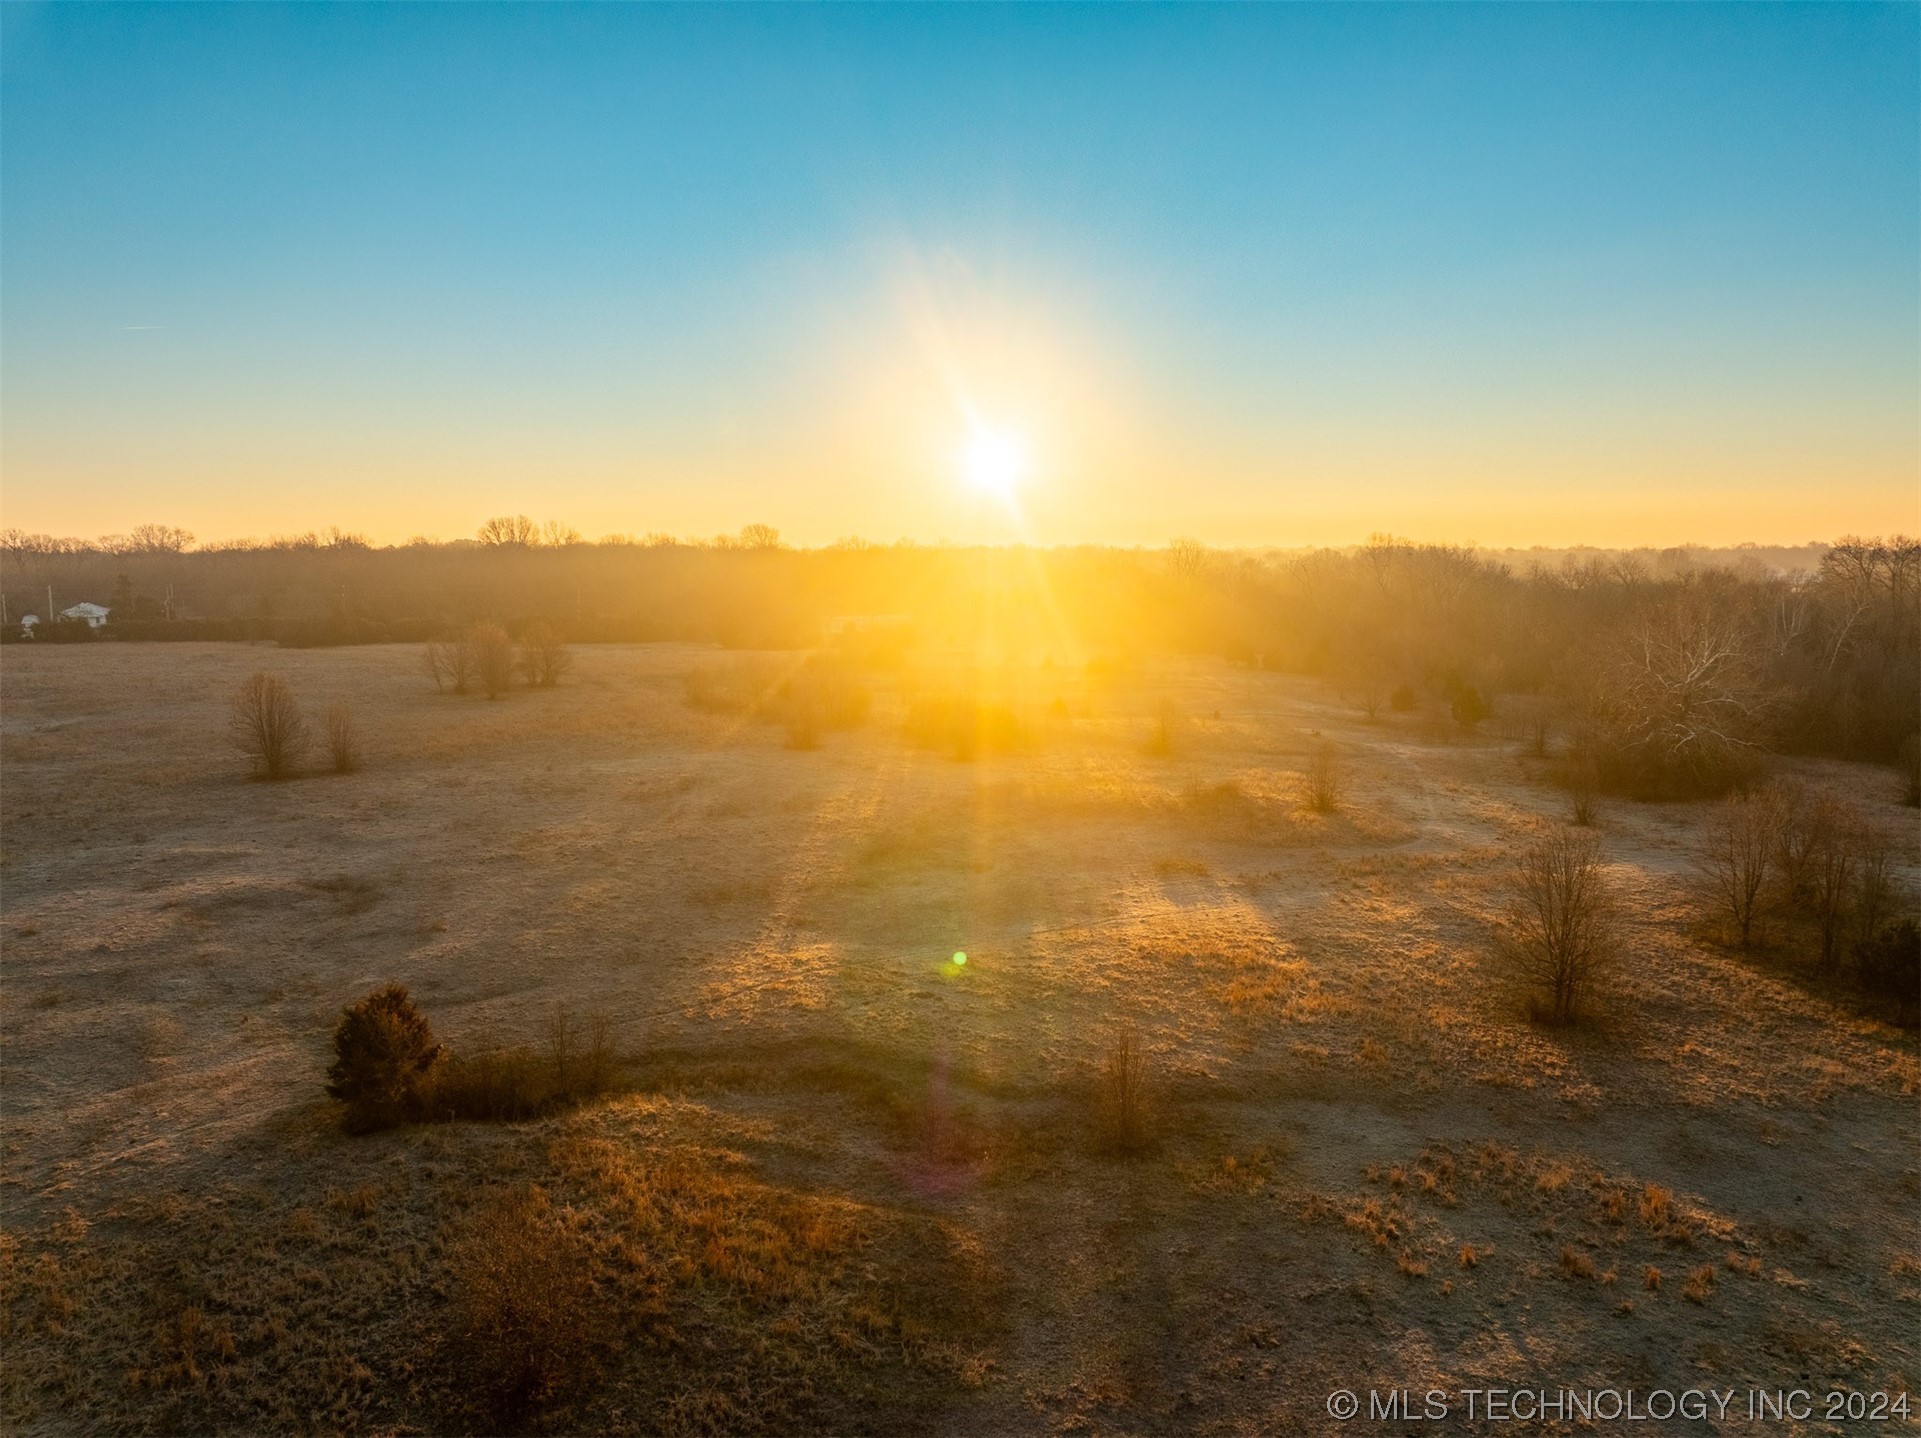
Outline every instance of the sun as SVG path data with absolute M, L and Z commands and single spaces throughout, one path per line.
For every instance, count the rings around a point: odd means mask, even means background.
M 1025 447 L 1019 437 L 1007 431 L 976 424 L 971 429 L 962 452 L 962 468 L 968 482 L 978 489 L 1010 500 L 1028 468 L 1028 458 Z

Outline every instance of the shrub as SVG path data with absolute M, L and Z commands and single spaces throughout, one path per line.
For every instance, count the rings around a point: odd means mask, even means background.
M 1551 705 L 1537 696 L 1516 701 L 1518 725 L 1524 753 L 1538 759 L 1548 758 L 1552 713 Z
M 699 666 L 682 676 L 686 701 L 691 707 L 710 713 L 726 714 L 745 712 L 753 706 L 754 697 L 750 686 L 742 682 L 742 674 L 738 666 Z
M 758 702 L 761 717 L 780 723 L 785 728 L 787 748 L 807 751 L 818 747 L 823 730 L 854 728 L 866 720 L 873 696 L 851 661 L 839 655 L 815 654 L 772 687 Z
M 435 1072 L 419 1101 L 423 1115 L 438 1121 L 519 1121 L 535 1118 L 560 1106 L 598 1096 L 612 1085 L 617 1061 L 610 1022 L 604 1014 L 591 1014 L 583 1030 L 562 1007 L 557 1007 L 548 1022 L 544 1049 L 522 1046 L 480 1049 L 471 1054 L 455 1052 Z
M 1102 1136 L 1118 1152 L 1133 1153 L 1146 1149 L 1151 1139 L 1151 1104 L 1147 1051 L 1137 1027 L 1130 1023 L 1118 1027 L 1110 1037 L 1099 1073 L 1098 1104 Z
M 496 698 L 511 686 L 515 658 L 512 644 L 507 634 L 499 625 L 489 622 L 480 622 L 470 628 L 463 642 L 470 671 L 488 698 Z
M 465 694 L 476 679 L 472 671 L 472 655 L 466 645 L 453 638 L 442 636 L 429 641 L 422 651 L 422 669 L 433 682 L 437 692 L 451 691 L 457 694 Z
M 1801 905 L 1807 897 L 1813 849 L 1818 841 L 1818 827 L 1815 821 L 1814 803 L 1803 786 L 1791 780 L 1778 783 L 1775 787 L 1781 809 L 1774 861 L 1777 889 L 1782 900 L 1791 905 Z
M 1330 814 L 1338 808 L 1345 786 L 1345 776 L 1338 754 L 1330 744 L 1324 742 L 1317 747 L 1304 774 L 1304 797 L 1308 808 L 1317 813 Z
M 578 1392 L 592 1376 L 597 1350 L 591 1273 L 585 1244 L 562 1220 L 539 1187 L 525 1186 L 489 1192 L 450 1249 L 457 1306 L 456 1350 L 469 1368 L 475 1392 L 498 1431 L 517 1431 Z
M 1561 767 L 1560 780 L 1569 797 L 1569 822 L 1579 828 L 1590 828 L 1597 819 L 1599 786 L 1599 766 L 1591 755 L 1582 749 L 1570 753 Z
M 1179 721 L 1177 712 L 1171 703 L 1163 702 L 1157 709 L 1154 722 L 1145 744 L 1145 752 L 1152 757 L 1168 757 L 1176 750 Z
M 50 621 L 41 623 L 33 629 L 34 642 L 45 643 L 81 643 L 97 641 L 102 637 L 102 630 L 83 619 L 70 619 L 57 615 Z
M 1913 1026 L 1921 1015 L 1921 928 L 1910 918 L 1885 926 L 1855 942 L 1854 956 L 1859 982 L 1869 992 L 1894 1001 L 1903 1023 Z
M 1028 734 L 1018 715 L 1009 706 L 961 697 L 923 697 L 915 699 L 908 707 L 903 726 L 904 736 L 915 746 L 949 749 L 956 760 L 974 760 L 989 754 L 1015 752 L 1027 746 Z
M 310 745 L 310 734 L 291 690 L 281 678 L 262 672 L 250 676 L 240 686 L 230 702 L 229 729 L 233 744 L 251 759 L 255 774 L 272 780 L 286 777 Z
M 612 1024 L 606 1014 L 597 1012 L 589 1015 L 584 1034 L 564 1007 L 556 1006 L 548 1025 L 547 1048 L 553 1088 L 557 1095 L 575 1101 L 603 1094 L 612 1083 L 616 1058 L 612 1041 Z
M 1815 923 L 1820 942 L 1819 955 L 1822 968 L 1832 970 L 1838 962 L 1841 941 L 1850 915 L 1862 825 L 1861 814 L 1844 801 L 1822 795 L 1804 809 L 1802 840 L 1803 849 L 1801 894 L 1805 907 Z
M 1586 1002 L 1598 973 L 1612 956 L 1616 928 L 1615 912 L 1596 841 L 1591 835 L 1560 828 L 1529 846 L 1517 863 L 1514 893 L 1502 935 L 1502 946 L 1523 976 L 1546 992 L 1547 1004 L 1536 1013 L 1552 1023 L 1573 1022 Z
M 1456 723 L 1471 733 L 1491 712 L 1490 706 L 1478 689 L 1471 685 L 1462 684 L 1453 693 L 1450 705 L 1450 712 Z
M 343 1011 L 333 1037 L 335 1059 L 328 1072 L 326 1093 L 345 1105 L 344 1121 L 349 1132 L 364 1133 L 386 1128 L 419 1115 L 424 1088 L 442 1058 L 443 1048 L 435 1042 L 429 1023 L 414 1004 L 404 986 L 395 983 L 376 990 Z
M 835 655 L 813 654 L 775 689 L 771 717 L 789 726 L 816 729 L 852 729 L 864 723 L 871 709 L 872 693 L 851 662 Z
M 519 665 L 529 684 L 538 687 L 552 687 L 571 669 L 574 657 L 552 625 L 544 621 L 535 621 L 524 629 L 520 640 Z
M 1738 793 L 1720 802 L 1710 820 L 1697 866 L 1708 898 L 1741 947 L 1747 948 L 1775 866 L 1784 814 L 1778 793 L 1768 789 Z
M 1858 828 L 1855 837 L 1856 861 L 1856 883 L 1852 906 L 1855 933 L 1864 936 L 1877 935 L 1906 897 L 1897 875 L 1899 860 L 1896 836 L 1880 824 L 1865 820 Z
M 852 661 L 836 654 L 815 654 L 796 664 L 776 667 L 757 659 L 700 667 L 684 675 L 685 697 L 691 706 L 711 713 L 738 714 L 764 722 L 780 724 L 786 729 L 790 748 L 815 748 L 822 730 L 855 728 L 867 720 L 873 695 Z
M 549 1107 L 553 1094 L 550 1069 L 540 1054 L 525 1045 L 502 1049 L 494 1048 L 450 1055 L 423 1091 L 422 1106 L 427 1116 L 438 1121 L 520 1121 L 537 1117 Z
M 344 704 L 335 704 L 329 708 L 326 718 L 326 743 L 331 767 L 337 773 L 348 773 L 359 769 L 361 762 L 359 733 L 351 712 Z
M 1394 689 L 1389 698 L 1389 707 L 1396 712 L 1411 712 L 1418 706 L 1418 698 L 1413 688 L 1409 684 L 1403 683 Z
M 820 725 L 817 717 L 809 707 L 795 706 L 788 714 L 785 721 L 786 747 L 796 750 L 816 750 L 820 744 Z

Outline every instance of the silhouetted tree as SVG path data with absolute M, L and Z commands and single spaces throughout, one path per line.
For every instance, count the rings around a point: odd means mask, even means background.
M 539 542 L 540 534 L 538 525 L 526 515 L 494 517 L 483 523 L 476 535 L 480 543 L 492 547 L 531 547 Z

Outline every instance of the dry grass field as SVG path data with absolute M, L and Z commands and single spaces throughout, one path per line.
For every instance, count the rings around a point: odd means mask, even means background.
M 495 1431 L 1264 1434 L 1342 1430 L 1323 1405 L 1336 1387 L 1921 1388 L 1921 1072 L 1914 1039 L 1704 935 L 1688 883 L 1704 807 L 1601 801 L 1598 838 L 1626 914 L 1620 963 L 1585 1027 L 1539 1028 L 1490 941 L 1515 850 L 1568 803 L 1495 721 L 1470 739 L 1417 712 L 1364 720 L 1319 683 L 1207 662 L 962 671 L 929 662 L 875 675 L 866 722 L 810 736 L 688 703 L 686 675 L 737 666 L 775 678 L 791 658 L 674 646 L 584 648 L 561 685 L 488 699 L 435 693 L 412 650 L 98 644 L 4 652 L 4 999 L 0 1409 L 7 1432 Z M 608 1018 L 620 1061 L 607 1096 L 521 1123 L 441 1123 L 348 1137 L 320 1087 L 341 1008 L 387 980 L 405 983 L 453 1052 L 544 1040 L 556 1010 Z M 226 741 L 227 696 L 258 668 L 285 677 L 313 720 L 350 705 L 366 749 L 360 771 L 256 783 Z M 498 1265 L 525 1251 L 537 1279 L 509 1311 L 565 1343 L 531 1355 L 530 1397 L 500 1396 Z M 1789 768 L 1898 824 L 1911 883 L 1916 829 L 1883 769 L 1796 761 Z M 1104 1074 L 1120 1034 L 1139 1039 L 1147 1112 L 1131 1145 L 1114 1142 Z M 994 719 L 979 753 L 912 741 L 910 717 L 958 694 Z M 1345 782 L 1331 813 L 1305 803 L 1303 774 L 1329 745 Z M 1826 1431 L 1729 1419 L 1690 1431 Z

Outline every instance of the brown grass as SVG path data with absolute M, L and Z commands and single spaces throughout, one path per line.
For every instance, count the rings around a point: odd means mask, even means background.
M 1594 1328 L 1632 1289 L 1635 1378 L 1671 1385 L 1703 1370 L 1762 1382 L 1777 1331 L 1822 1336 L 1825 1354 L 1893 1352 L 1901 1321 L 1902 1124 L 1918 1073 L 1910 1037 L 1849 1019 L 1697 941 L 1675 867 L 1706 818 L 1694 805 L 1610 807 L 1605 838 L 1640 961 L 1619 973 L 1605 1036 L 1525 1026 L 1479 959 L 1506 855 L 1544 799 L 1506 746 L 1420 747 L 1397 717 L 1365 730 L 1291 677 L 1203 662 L 1097 684 L 1064 660 L 1030 691 L 981 685 L 982 700 L 1037 715 L 1061 693 L 1075 722 L 971 767 L 902 740 L 911 694 L 972 692 L 946 672 L 875 680 L 877 721 L 798 763 L 773 729 L 732 724 L 681 702 L 683 672 L 744 657 L 676 647 L 582 647 L 566 702 L 436 703 L 407 650 L 286 650 L 276 662 L 297 691 L 340 698 L 381 741 L 381 784 L 209 785 L 195 754 L 256 652 L 125 644 L 7 653 L 5 927 L 16 1015 L 3 1056 L 9 1103 L 0 1418 L 9 1432 L 496 1432 L 467 1356 L 453 1253 L 485 1192 L 534 1185 L 578 1251 L 607 1328 L 603 1362 L 526 1422 L 576 1432 L 1072 1432 L 1287 1428 L 1283 1397 L 1419 1334 L 1418 1368 L 1453 1387 L 1499 1352 L 1554 1350 L 1572 1370 L 1610 1372 L 1625 1333 Z M 530 1095 L 592 1047 L 584 1023 L 555 1044 L 549 1014 L 606 1004 L 635 1046 L 602 1101 L 503 1101 L 526 1120 L 404 1126 L 372 1140 L 342 1137 L 318 1104 L 317 1067 L 337 1004 L 387 965 L 411 983 L 459 1054 L 523 1047 Z M 1093 1113 L 1103 1026 L 1124 1012 L 1154 1039 L 1152 1158 L 1109 1162 Z M 1285 787 L 1318 728 L 1352 755 L 1350 797 L 1333 820 L 1305 814 Z M 1139 751 L 1160 688 L 1207 722 L 1169 768 Z M 1783 767 L 1863 794 L 1885 774 L 1790 758 Z M 1724 1156 L 1760 1131 L 1770 1178 L 1756 1188 Z M 1707 1310 L 1671 1300 L 1707 1258 L 1723 1275 Z M 1728 1278 L 1727 1251 L 1761 1255 L 1776 1282 Z M 1560 1276 L 1564 1245 L 1592 1255 L 1594 1280 Z M 1668 1213 L 1639 1216 L 1649 1177 L 1670 1190 Z M 1206 864 L 1205 876 L 1155 876 L 1157 856 Z M 1287 1136 L 1299 1161 L 1261 1165 L 1251 1155 Z M 952 1060 L 944 1105 L 929 1094 L 936 1057 Z M 1820 1357 L 1810 1380 L 1846 1380 L 1842 1357 Z M 1641 1292 L 1643 1266 L 1659 1263 L 1675 1288 Z M 1219 813 L 1181 797 L 1230 785 Z M 1733 1355 L 1703 1352 L 1702 1314 Z M 68 1203 L 92 1222 L 55 1231 Z
M 1715 1290 L 1716 1270 L 1712 1264 L 1704 1264 L 1690 1271 L 1683 1289 L 1683 1296 L 1691 1302 L 1703 1305 Z
M 1676 1212 L 1672 1192 L 1666 1188 L 1650 1182 L 1644 1186 L 1639 1198 L 1637 1208 L 1639 1220 L 1643 1227 L 1657 1233 L 1665 1232 L 1674 1221 Z
M 450 1265 L 458 1309 L 455 1339 L 461 1365 L 469 1374 L 489 1419 L 503 1431 L 517 1430 L 533 1418 L 573 1397 L 592 1379 L 602 1339 L 586 1250 L 582 1239 L 537 1186 L 525 1185 L 488 1192 L 452 1243 Z

